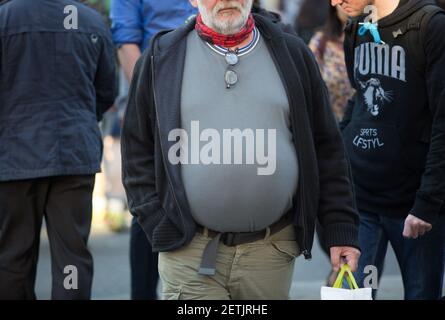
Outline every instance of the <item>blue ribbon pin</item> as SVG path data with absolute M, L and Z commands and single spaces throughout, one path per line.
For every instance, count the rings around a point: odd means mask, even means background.
M 375 23 L 367 22 L 363 22 L 358 24 L 362 25 L 361 26 L 358 32 L 360 36 L 364 36 L 367 31 L 369 31 L 373 37 L 374 38 L 374 42 L 380 44 L 384 44 L 386 43 L 382 41 L 378 30 L 378 25 Z

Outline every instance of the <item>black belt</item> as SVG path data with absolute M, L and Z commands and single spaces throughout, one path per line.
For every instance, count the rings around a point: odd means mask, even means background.
M 227 246 L 235 246 L 260 240 L 265 238 L 268 232 L 272 235 L 280 231 L 292 223 L 293 216 L 291 211 L 289 211 L 278 221 L 267 228 L 259 231 L 251 232 L 219 232 L 208 229 L 208 236 L 213 238 L 206 246 L 203 253 L 199 274 L 206 275 L 214 275 L 216 271 L 215 269 L 216 265 L 216 258 L 219 242 L 221 242 Z M 198 232 L 204 234 L 205 227 L 198 225 Z

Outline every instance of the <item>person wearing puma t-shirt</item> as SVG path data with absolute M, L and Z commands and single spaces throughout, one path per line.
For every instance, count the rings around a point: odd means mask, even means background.
M 411 45 L 410 38 L 417 30 L 406 31 L 414 14 L 428 10 L 428 5 L 434 5 L 436 1 L 420 0 L 332 0 L 331 5 L 340 5 L 355 22 L 361 22 L 368 16 L 363 14 L 367 5 L 375 5 L 378 35 L 365 24 L 351 24 L 359 27 L 353 40 L 353 27 L 347 29 L 345 41 L 345 53 L 349 76 L 357 92 L 341 126 L 351 163 L 355 186 L 357 204 L 360 214 L 359 238 L 362 250 L 358 271 L 359 282 L 363 285 L 365 266 L 374 264 L 381 273 L 388 242 L 392 245 L 398 260 L 402 275 L 406 299 L 437 299 L 441 297 L 444 271 L 445 236 L 445 84 L 443 73 L 445 69 L 445 15 L 438 11 L 427 23 L 425 33 L 416 46 L 422 46 L 425 53 L 425 67 L 419 60 Z

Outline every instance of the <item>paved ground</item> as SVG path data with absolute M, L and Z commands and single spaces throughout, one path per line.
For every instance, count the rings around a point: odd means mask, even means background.
M 105 226 L 99 224 L 93 228 L 90 240 L 90 247 L 95 260 L 95 276 L 93 286 L 93 299 L 129 299 L 129 260 L 128 255 L 129 233 L 113 233 L 108 231 Z M 327 259 L 316 244 L 313 251 L 313 259 L 309 262 L 301 258 L 297 258 L 291 293 L 291 299 L 320 299 L 320 288 L 324 283 L 330 267 Z M 403 290 L 400 273 L 392 250 L 388 252 L 385 268 L 380 287 L 378 299 L 403 299 Z M 41 249 L 36 290 L 39 299 L 50 299 L 50 273 L 49 246 L 44 229 L 42 235 Z

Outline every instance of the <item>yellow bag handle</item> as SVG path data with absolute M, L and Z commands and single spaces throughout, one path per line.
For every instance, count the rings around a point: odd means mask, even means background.
M 358 289 L 358 286 L 356 281 L 348 265 L 347 263 L 343 264 L 339 272 L 336 280 L 333 286 L 333 288 L 342 288 L 342 283 L 346 273 L 347 279 L 350 289 Z

